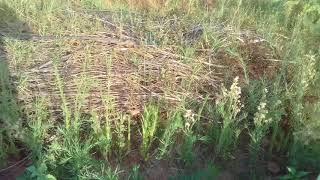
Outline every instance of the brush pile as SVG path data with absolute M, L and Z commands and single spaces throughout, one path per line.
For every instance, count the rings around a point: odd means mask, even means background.
M 97 35 L 70 36 L 58 39 L 52 37 L 43 39 L 35 38 L 32 40 L 39 45 L 40 51 L 36 53 L 35 62 L 31 67 L 27 68 L 22 72 L 17 73 L 26 80 L 26 86 L 20 88 L 18 98 L 25 104 L 31 104 L 38 98 L 44 98 L 48 102 L 50 110 L 56 115 L 60 115 L 64 104 L 72 111 L 79 110 L 84 113 L 95 112 L 102 114 L 106 109 L 115 108 L 123 112 L 135 112 L 135 114 L 141 111 L 145 103 L 153 99 L 165 99 L 173 104 L 178 101 L 182 101 L 184 96 L 195 99 L 203 98 L 199 90 L 203 87 L 208 85 L 216 87 L 220 79 L 217 77 L 201 71 L 204 67 L 197 67 L 198 72 L 190 65 L 182 63 L 184 58 L 175 54 L 169 49 L 162 49 L 152 46 L 146 46 L 140 45 L 132 40 L 126 39 L 122 39 L 113 34 L 102 33 Z
M 90 113 L 95 112 L 102 115 L 111 109 L 121 112 L 129 113 L 133 116 L 139 115 L 142 111 L 145 103 L 155 100 L 163 100 L 172 106 L 177 102 L 187 100 L 200 101 L 207 96 L 213 98 L 226 75 L 237 76 L 244 74 L 241 63 L 237 57 L 232 57 L 225 51 L 226 47 L 213 51 L 209 49 L 197 49 L 195 58 L 186 57 L 179 54 L 176 47 L 161 48 L 153 45 L 142 45 L 136 36 L 122 29 L 105 19 L 98 17 L 108 31 L 89 34 L 54 36 L 26 36 L 28 40 L 35 44 L 34 61 L 30 66 L 13 73 L 22 78 L 16 78 L 24 81 L 25 87 L 18 87 L 18 98 L 26 107 L 39 98 L 45 99 L 53 116 L 61 116 L 63 108 L 68 108 L 71 112 L 78 111 L 82 113 Z M 220 36 L 224 36 L 226 43 L 236 38 L 239 42 L 239 48 L 243 48 L 243 52 L 249 55 L 249 72 L 256 75 L 255 68 L 262 72 L 260 77 L 265 74 L 265 70 L 271 67 L 269 60 L 271 56 L 263 57 L 269 50 L 263 45 L 264 41 L 246 33 L 235 34 L 230 28 L 221 28 L 216 31 Z

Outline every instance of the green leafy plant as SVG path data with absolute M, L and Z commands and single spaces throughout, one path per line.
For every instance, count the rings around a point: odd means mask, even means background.
M 186 161 L 187 165 L 191 165 L 195 158 L 194 150 L 194 146 L 196 142 L 200 139 L 198 134 L 194 131 L 194 126 L 200 121 L 201 115 L 207 102 L 207 98 L 206 98 L 199 109 L 197 113 L 197 114 L 192 111 L 194 110 L 189 109 L 185 111 L 184 118 L 184 125 L 182 130 L 183 130 L 185 136 L 184 141 L 184 142 L 182 145 L 181 152 L 181 156 L 185 163 Z
M 115 125 L 115 144 L 117 151 L 118 156 L 121 157 L 121 156 L 126 149 L 126 144 L 128 143 L 129 145 L 129 139 L 126 139 L 126 133 L 128 133 L 129 129 L 127 129 L 127 127 L 125 123 L 130 123 L 129 117 L 125 115 L 119 115 L 119 118 L 116 120 Z M 129 126 L 128 128 L 130 128 Z
M 303 28 L 313 35 L 319 36 L 320 21 L 320 5 L 319 1 L 313 0 L 306 0 L 308 1 L 300 0 L 290 0 L 285 3 L 286 9 L 286 15 L 288 22 L 288 24 L 292 26 L 293 23 L 298 21 L 301 20 L 304 27 Z
M 112 135 L 111 127 L 110 124 L 109 119 L 106 118 L 106 123 L 103 125 L 101 125 L 101 121 L 100 120 L 96 114 L 93 114 L 91 118 L 92 124 L 93 134 L 92 134 L 94 138 L 93 139 L 94 142 L 97 147 L 102 153 L 106 158 L 111 151 Z
M 186 163 L 186 165 L 190 166 L 194 161 L 196 156 L 195 157 L 194 150 L 194 145 L 197 141 L 198 140 L 198 136 L 193 133 L 188 133 L 190 134 L 185 134 L 184 141 L 181 148 L 181 156 L 182 160 Z
M 34 114 L 28 116 L 28 124 L 30 129 L 29 134 L 28 134 L 30 138 L 26 139 L 25 141 L 30 149 L 32 150 L 32 154 L 33 160 L 35 160 L 44 159 L 45 155 L 43 152 L 44 152 L 46 138 L 48 135 L 48 129 L 53 125 L 46 121 L 48 119 L 49 115 L 46 105 L 46 100 L 43 98 L 36 100 L 35 105 L 32 107 L 36 110 Z
M 152 144 L 155 138 L 156 133 L 158 124 L 160 118 L 159 109 L 156 105 L 149 105 L 145 107 L 144 113 L 142 119 L 142 136 L 141 153 L 145 159 L 148 159 L 149 155 L 149 151 Z
M 128 180 L 142 180 L 144 179 L 140 173 L 139 171 L 140 167 L 139 165 L 135 165 L 132 169 L 132 170 L 129 176 Z
M 170 151 L 172 147 L 172 146 L 175 142 L 175 138 L 174 135 L 175 135 L 182 129 L 183 125 L 183 120 L 182 113 L 179 111 L 175 111 L 169 118 L 169 124 L 166 128 L 165 131 L 160 139 L 159 153 L 158 158 L 161 159 L 167 155 Z
M 272 120 L 269 116 L 267 107 L 268 103 L 267 98 L 266 100 L 267 89 L 265 89 L 261 98 L 260 103 L 254 116 L 253 121 L 255 126 L 253 131 L 250 133 L 252 140 L 252 147 L 258 148 L 260 145 L 263 138 L 267 133 L 271 122 Z
M 238 121 L 237 116 L 241 110 L 243 106 L 240 101 L 241 93 L 241 89 L 238 85 L 238 78 L 237 76 L 234 80 L 232 86 L 231 84 L 230 90 L 227 90 L 223 85 L 221 94 L 218 95 L 216 102 L 216 106 L 218 114 L 220 115 L 222 120 L 221 124 L 221 130 L 219 136 L 218 142 L 217 143 L 216 152 L 219 154 L 224 153 L 224 157 L 230 149 L 232 149 L 236 142 L 239 134 L 240 134 L 239 123 L 239 119 Z
M 8 153 L 16 153 L 17 149 L 15 143 L 16 140 L 20 140 L 23 136 L 24 132 L 22 126 L 20 110 L 16 100 L 14 92 L 14 88 L 11 84 L 9 76 L 10 76 L 7 62 L 0 55 L 0 127 L 1 125 L 0 132 L 0 167 L 5 165 L 6 160 Z
M 288 174 L 281 177 L 279 178 L 282 180 L 298 180 L 305 179 L 309 173 L 310 172 L 301 171 L 297 171 L 295 168 L 291 167 L 287 167 L 288 173 Z
M 48 174 L 47 170 L 47 166 L 43 163 L 39 165 L 41 166 L 37 166 L 33 165 L 27 168 L 25 173 L 21 176 L 16 179 L 20 180 L 56 180 L 56 179 L 53 175 L 49 174 Z
M 261 151 L 260 147 L 263 139 L 266 135 L 272 122 L 272 118 L 270 118 L 269 113 L 267 108 L 268 104 L 267 97 L 266 99 L 266 94 L 268 93 L 267 89 L 264 89 L 262 95 L 259 106 L 258 105 L 257 111 L 254 115 L 253 121 L 254 125 L 254 129 L 250 132 L 251 139 L 250 146 L 250 157 L 252 166 L 254 167 L 258 159 L 259 155 Z M 252 175 L 255 176 L 255 170 L 253 167 L 252 171 Z

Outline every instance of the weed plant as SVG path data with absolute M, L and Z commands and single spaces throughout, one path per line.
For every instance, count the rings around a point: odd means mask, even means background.
M 170 162 L 174 169 L 193 170 L 197 173 L 186 175 L 192 179 L 205 178 L 195 168 L 198 155 L 195 147 L 204 148 L 209 157 L 214 153 L 214 165 L 210 165 L 202 172 L 212 179 L 219 175 L 216 165 L 226 168 L 236 160 L 234 150 L 239 147 L 239 135 L 246 127 L 250 136 L 250 141 L 240 143 L 249 145 L 250 167 L 260 165 L 258 160 L 265 159 L 272 161 L 271 156 L 281 160 L 281 174 L 284 179 L 308 178 L 320 171 L 319 116 L 320 25 L 320 3 L 316 0 L 269 1 L 265 0 L 216 0 L 213 6 L 208 4 L 214 1 L 176 0 L 80 0 L 54 0 L 50 1 L 38 0 L 0 0 L 0 168 L 11 166 L 10 158 L 26 154 L 32 162 L 20 179 L 120 179 L 130 173 L 123 173 L 122 169 L 133 169 L 129 179 L 142 179 L 149 165 L 155 162 Z M 180 74 L 169 74 L 160 94 L 165 94 L 162 100 L 175 99 L 170 105 L 146 102 L 144 108 L 136 117 L 132 117 L 122 109 L 116 106 L 116 100 L 112 93 L 113 81 L 116 62 L 112 60 L 119 56 L 118 52 L 98 52 L 105 58 L 104 67 L 100 67 L 107 79 L 101 82 L 81 73 L 74 80 L 74 99 L 67 98 L 67 77 L 63 75 L 60 67 L 69 64 L 61 60 L 74 48 L 84 42 L 80 40 L 70 44 L 68 40 L 59 40 L 66 35 L 94 35 L 104 33 L 110 29 L 109 24 L 116 26 L 116 35 L 122 40 L 132 35 L 138 46 L 155 47 L 160 48 L 168 54 L 162 58 L 164 62 L 173 51 L 177 62 L 190 68 L 190 81 L 181 80 Z M 48 59 L 48 64 L 52 64 L 54 81 L 53 86 L 57 91 L 59 118 L 50 109 L 50 97 L 40 97 L 24 104 L 17 99 L 19 95 L 29 95 L 28 86 L 34 82 L 29 81 L 42 59 Z M 125 51 L 133 63 L 128 66 L 138 67 L 147 63 L 143 57 L 151 55 L 150 52 L 142 52 L 138 55 L 133 55 L 141 49 L 129 48 L 119 48 L 119 52 Z M 97 99 L 103 103 L 103 111 L 91 110 L 85 114 L 87 96 L 93 90 L 101 91 L 103 95 Z M 95 59 L 90 52 L 91 45 L 76 50 L 85 52 L 84 60 L 79 67 L 84 72 L 89 72 Z M 247 42 L 254 53 L 259 53 L 257 46 L 265 46 L 272 49 L 255 59 L 239 47 Z M 218 82 L 225 82 L 236 76 L 230 88 L 223 86 L 216 97 L 218 86 L 200 88 L 208 82 L 214 85 Z M 202 27 L 203 34 L 188 41 L 185 36 L 195 27 Z M 134 165 L 130 167 L 119 167 L 127 162 L 135 151 L 140 152 L 133 161 Z M 54 38 L 49 44 L 33 39 L 39 36 Z M 258 174 L 254 172 L 252 177 L 270 178 L 270 173 Z M 211 75 L 209 80 L 198 78 L 194 74 Z M 140 81 L 147 81 L 157 86 L 148 75 Z M 143 167 L 139 168 L 140 154 L 144 160 Z M 191 97 L 198 97 L 190 100 L 201 106 L 196 106 L 188 101 Z M 100 88 L 98 83 L 105 83 L 107 88 Z M 177 86 L 181 92 L 173 92 L 172 88 Z M 261 40 L 249 39 L 251 34 Z M 175 84 L 170 83 L 169 79 L 176 79 Z M 177 159 L 184 162 L 175 164 Z M 282 170 L 289 166 L 287 173 Z M 124 35 L 122 31 L 131 32 Z
M 145 109 L 142 121 L 142 136 L 141 153 L 142 155 L 145 159 L 146 161 L 149 157 L 149 151 L 152 145 L 152 144 L 156 137 L 156 134 L 160 117 L 159 107 L 158 107 L 154 105 L 150 105 L 145 108 Z
M 222 87 L 222 89 L 221 93 L 217 98 L 216 103 L 217 111 L 221 117 L 222 120 L 221 125 L 222 123 L 221 128 L 217 144 L 216 152 L 218 154 L 225 153 L 223 154 L 226 158 L 227 157 L 228 151 L 233 148 L 237 141 L 238 135 L 239 135 L 241 131 L 239 123 L 238 114 L 240 113 L 241 109 L 243 106 L 240 101 L 241 96 L 241 89 L 238 85 L 238 77 L 236 77 L 233 82 L 233 83 L 230 88 L 230 90 L 228 90 L 224 87 Z

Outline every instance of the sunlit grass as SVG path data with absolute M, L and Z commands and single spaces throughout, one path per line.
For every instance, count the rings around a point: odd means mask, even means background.
M 319 97 L 319 37 L 316 31 L 319 24 L 319 9 L 315 2 L 305 2 L 297 0 L 288 3 L 264 1 L 205 0 L 201 1 L 187 0 L 124 0 L 120 1 L 106 0 L 53 0 L 49 2 L 41 0 L 0 0 L 0 33 L 4 36 L 0 41 L 0 167 L 11 165 L 6 162 L 10 157 L 23 154 L 31 157 L 32 163 L 24 175 L 33 178 L 110 179 L 140 179 L 157 163 L 164 162 L 183 172 L 208 167 L 216 172 L 216 168 L 210 162 L 230 168 L 227 164 L 237 159 L 236 150 L 249 151 L 251 161 L 248 167 L 261 165 L 261 161 L 273 161 L 272 156 L 281 157 L 281 166 L 292 166 L 301 171 L 315 172 L 319 171 Z M 89 37 L 99 34 L 108 34 L 99 38 L 107 41 L 110 35 L 114 38 L 124 40 L 130 36 L 136 44 L 128 47 L 117 44 L 97 46 L 94 39 L 85 44 L 83 39 L 67 40 L 72 37 L 85 35 Z M 132 110 L 124 108 L 138 95 L 127 91 L 128 86 L 145 93 L 145 99 Z M 148 61 L 147 57 L 158 58 L 161 62 L 173 57 L 180 66 L 169 68 Z M 31 80 L 40 70 L 48 72 L 43 79 L 47 80 L 52 88 L 45 93 L 46 88 L 39 79 Z M 23 102 L 24 97 L 32 97 L 30 87 L 39 88 L 39 97 Z M 196 27 L 201 27 L 203 32 L 199 37 L 187 36 Z M 251 177 L 268 177 L 270 173 L 258 175 L 253 167 Z M 125 98 L 120 100 L 115 92 L 115 83 L 120 83 L 116 88 Z M 92 105 L 89 96 L 102 105 L 100 109 Z M 121 80 L 116 73 L 122 69 L 127 76 Z M 60 67 L 74 67 L 79 73 L 70 75 L 73 69 L 64 69 Z M 265 70 L 271 61 L 274 65 L 270 72 Z M 243 143 L 240 134 L 250 137 Z M 162 51 L 144 51 L 155 47 Z M 122 58 L 130 63 L 125 63 L 116 61 Z M 56 105 L 56 112 L 51 109 L 52 103 Z M 46 70 L 47 66 L 52 66 L 52 71 Z M 187 67 L 183 73 L 179 67 Z M 92 78 L 94 73 L 104 72 Z M 133 169 L 130 175 L 127 169 Z M 281 171 L 276 176 L 286 173 Z M 266 51 L 261 52 L 260 46 Z M 260 73 L 255 76 L 251 73 Z

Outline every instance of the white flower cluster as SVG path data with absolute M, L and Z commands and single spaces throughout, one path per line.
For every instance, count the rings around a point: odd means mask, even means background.
M 264 91 L 263 98 L 262 96 L 261 101 L 258 107 L 258 111 L 255 113 L 254 118 L 254 125 L 255 123 L 256 127 L 260 127 L 264 125 L 266 125 L 270 123 L 272 119 L 271 118 L 267 118 L 268 111 L 266 107 L 267 103 L 265 102 L 267 102 L 266 97 L 266 93 L 268 92 L 266 88 Z
M 238 84 L 239 78 L 240 77 L 235 77 L 235 78 L 232 85 L 231 86 L 229 92 L 223 85 L 222 88 L 222 93 L 218 95 L 216 101 L 216 105 L 221 108 L 222 106 L 224 111 L 222 114 L 224 119 L 230 119 L 228 120 L 234 119 L 239 112 L 240 112 L 243 107 L 240 100 L 241 98 L 241 87 L 239 87 L 239 82 Z
M 195 123 L 196 122 L 195 115 L 192 111 L 193 110 L 186 110 L 185 115 L 184 113 L 185 123 L 185 129 L 186 131 L 190 131 Z

